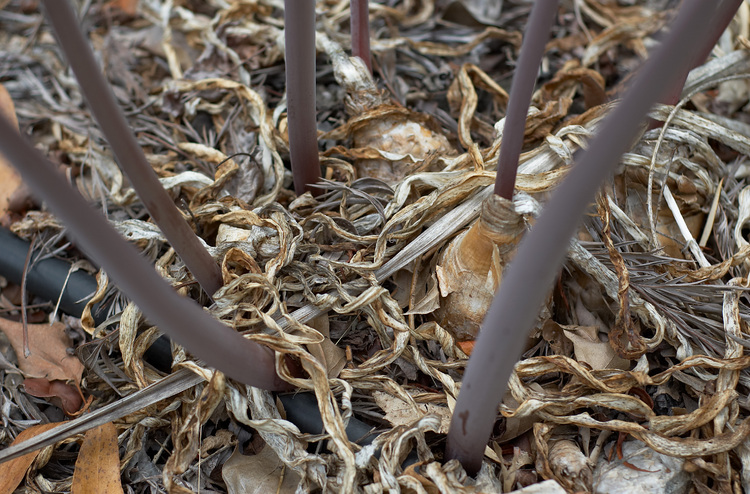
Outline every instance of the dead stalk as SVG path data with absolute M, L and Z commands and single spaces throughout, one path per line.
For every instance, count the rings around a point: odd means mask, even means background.
M 723 33 L 733 19 L 743 0 L 721 0 L 716 8 L 716 10 L 704 31 L 709 34 L 702 45 L 695 51 L 690 64 L 686 69 L 681 72 L 679 83 L 674 85 L 670 91 L 668 96 L 661 101 L 665 104 L 674 105 L 680 100 L 683 86 L 690 70 L 704 62 L 709 55 Z
M 351 0 L 350 11 L 351 9 L 350 22 L 352 50 L 352 55 L 358 57 L 363 60 L 369 71 L 372 75 L 372 67 L 370 47 L 369 18 L 369 4 L 368 0 Z

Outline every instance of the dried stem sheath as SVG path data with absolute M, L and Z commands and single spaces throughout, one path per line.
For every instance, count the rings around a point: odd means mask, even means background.
M 350 23 L 352 50 L 353 55 L 363 60 L 372 75 L 372 67 L 370 45 L 369 20 L 369 4 L 368 0 L 351 0 L 350 9 Z
M 199 358 L 234 379 L 253 386 L 271 390 L 289 389 L 289 385 L 280 379 L 275 372 L 275 360 L 272 350 L 244 338 L 206 313 L 194 302 L 177 294 L 140 255 L 134 247 L 122 239 L 103 216 L 92 210 L 80 194 L 67 184 L 65 177 L 24 139 L 14 129 L 5 117 L 0 117 L 0 151 L 17 169 L 25 182 L 65 224 L 76 243 L 109 273 L 123 292 L 135 302 L 149 320 Z
M 112 148 L 118 163 L 132 184 L 142 202 L 171 245 L 180 256 L 206 293 L 211 295 L 222 286 L 221 271 L 167 194 L 146 158 L 115 99 L 111 89 L 102 75 L 93 53 L 79 27 L 77 16 L 68 0 L 43 0 L 45 16 L 51 25 L 81 87 L 83 96 Z
M 706 35 L 701 26 L 713 11 L 715 4 L 704 0 L 686 0 L 667 38 L 637 76 L 634 84 L 617 107 L 605 120 L 601 130 L 562 184 L 556 189 L 536 224 L 520 244 L 516 258 L 510 263 L 504 279 L 485 319 L 474 350 L 467 367 L 447 438 L 446 459 L 458 459 L 469 473 L 476 473 L 480 468 L 484 451 L 497 415 L 497 409 L 509 378 L 539 309 L 559 270 L 572 237 L 584 211 L 602 182 L 617 165 L 619 156 L 626 151 L 638 134 L 641 123 L 654 102 L 663 97 L 679 80 L 682 70 L 692 62 L 692 53 L 699 48 Z
M 308 191 L 316 195 L 322 191 L 309 186 L 317 183 L 320 178 L 320 167 L 318 149 L 316 116 L 315 45 L 315 0 L 285 0 L 285 52 L 289 142 L 291 162 L 295 191 L 299 195 Z
M 520 153 L 523 145 L 526 119 L 542 56 L 557 12 L 558 0 L 536 0 L 530 14 L 512 84 L 503 132 L 495 185 L 495 194 L 508 200 L 512 200 Z

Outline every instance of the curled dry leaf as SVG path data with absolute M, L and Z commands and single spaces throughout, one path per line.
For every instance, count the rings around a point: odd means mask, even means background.
M 420 474 L 419 470 L 420 464 L 416 463 L 411 465 L 404 471 L 403 475 L 413 478 L 419 485 L 423 490 L 429 494 L 438 494 L 441 492 L 438 486 L 431 480 Z
M 72 415 L 79 411 L 83 402 L 81 394 L 75 387 L 62 381 L 56 380 L 52 381 L 42 378 L 28 378 L 23 381 L 23 385 L 26 393 L 36 397 L 45 398 L 52 398 L 51 401 L 54 405 L 58 406 L 68 415 Z
M 31 352 L 28 358 L 24 357 L 23 346 L 23 327 L 22 323 L 0 318 L 0 331 L 5 333 L 14 349 L 19 362 L 19 367 L 26 378 L 45 378 L 51 381 L 57 380 L 65 382 L 70 381 L 79 384 L 83 371 L 83 364 L 71 353 L 67 353 L 72 344 L 66 333 L 65 325 L 59 322 L 51 324 L 28 324 L 28 341 Z

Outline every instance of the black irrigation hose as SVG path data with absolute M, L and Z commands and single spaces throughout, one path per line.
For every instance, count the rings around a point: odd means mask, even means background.
M 325 429 L 317 405 L 317 401 L 313 393 L 306 392 L 302 393 L 277 394 L 284 407 L 288 420 L 296 425 L 302 432 L 312 434 L 321 434 Z M 349 441 L 364 446 L 369 444 L 379 435 L 373 432 L 373 428 L 358 419 L 351 417 L 345 431 Z M 412 449 L 400 466 L 405 468 L 419 461 L 416 451 Z M 378 451 L 375 456 L 380 456 Z
M 318 411 L 317 401 L 314 395 L 308 392 L 301 393 L 279 394 L 278 397 L 284 406 L 286 412 L 287 420 L 295 424 L 302 432 L 312 434 L 321 434 L 324 430 L 323 422 L 319 413 L 309 413 L 311 409 Z M 373 428 L 358 419 L 351 418 L 346 429 L 347 438 L 352 442 L 357 444 L 364 445 L 371 443 L 378 434 L 373 433 Z
M 87 301 L 92 297 L 97 288 L 97 281 L 85 271 L 79 270 L 71 273 L 66 285 L 66 279 L 71 268 L 71 264 L 63 260 L 54 258 L 47 258 L 33 263 L 26 276 L 26 286 L 28 291 L 39 297 L 56 303 L 60 298 L 60 308 L 63 312 L 80 318 Z M 5 228 L 0 228 L 0 275 L 17 285 L 21 285 L 27 256 L 30 247 L 29 243 L 21 239 Z M 103 322 L 106 311 L 99 309 L 97 305 L 92 312 L 97 323 Z
M 72 265 L 63 259 L 48 258 L 33 262 L 26 276 L 26 286 L 28 291 L 40 298 L 55 302 L 59 299 L 61 312 L 80 318 L 87 302 L 97 290 L 97 280 L 85 271 L 79 270 L 68 274 Z M 17 285 L 21 285 L 28 252 L 30 244 L 4 228 L 0 228 L 0 275 Z M 171 368 L 171 355 L 170 340 L 165 336 L 160 336 L 143 355 L 149 363 L 162 372 L 168 373 Z M 96 304 L 92 310 L 92 315 L 97 325 L 105 321 L 107 312 L 106 305 Z
M 96 279 L 85 271 L 79 270 L 68 274 L 72 265 L 63 259 L 49 258 L 33 263 L 26 276 L 26 286 L 29 291 L 38 297 L 54 302 L 60 299 L 60 309 L 71 316 L 80 317 L 86 303 L 96 291 L 97 287 Z M 318 434 L 323 431 L 323 424 L 314 394 L 306 393 L 279 395 L 287 414 L 287 419 L 305 433 Z M 22 279 L 30 244 L 6 229 L 0 227 L 0 276 L 20 286 Z M 145 353 L 145 360 L 159 370 L 168 373 L 172 362 L 170 339 L 163 334 Z M 364 445 L 371 443 L 377 435 L 372 432 L 372 428 L 353 416 L 345 430 L 349 441 Z M 104 322 L 107 311 L 97 305 L 92 312 L 96 323 Z M 416 453 L 412 451 L 405 461 L 405 466 L 417 461 Z

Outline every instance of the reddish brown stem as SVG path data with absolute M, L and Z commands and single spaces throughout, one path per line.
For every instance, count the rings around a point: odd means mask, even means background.
M 290 155 L 295 191 L 299 195 L 309 191 L 314 195 L 320 194 L 322 190 L 311 187 L 320 180 L 320 167 L 318 149 L 316 117 L 315 44 L 315 0 L 285 0 L 285 51 L 287 94 L 288 124 Z
M 75 12 L 67 0 L 43 0 L 45 16 L 51 25 L 82 89 L 82 93 L 113 151 L 118 163 L 132 184 L 142 202 L 171 245 L 180 256 L 206 293 L 211 295 L 223 285 L 219 267 L 187 223 L 162 186 L 139 145 L 108 84 L 102 75 L 93 53 L 79 27 Z
M 358 57 L 363 60 L 372 75 L 372 67 L 370 45 L 369 20 L 369 4 L 368 0 L 351 0 L 350 8 L 351 12 L 350 17 L 350 25 L 352 49 L 352 55 Z
M 743 0 L 723 0 L 717 3 L 716 10 L 707 26 L 703 28 L 705 33 L 710 33 L 705 39 L 703 44 L 696 50 L 691 58 L 690 66 L 681 72 L 679 82 L 674 85 L 667 96 L 661 102 L 668 105 L 674 105 L 679 102 L 684 84 L 691 69 L 700 65 L 707 59 L 712 50 L 727 27 L 732 20 Z
M 495 185 L 495 194 L 507 199 L 512 200 L 520 153 L 523 145 L 526 118 L 544 49 L 556 16 L 558 0 L 536 0 L 529 17 L 517 65 L 513 77 L 503 132 Z
M 90 208 L 81 195 L 69 185 L 63 175 L 18 134 L 5 117 L 0 116 L 0 150 L 18 170 L 24 181 L 64 223 L 70 235 L 81 248 L 106 270 L 126 295 L 134 301 L 150 321 L 196 356 L 227 375 L 243 383 L 270 390 L 289 389 L 289 385 L 276 375 L 274 354 L 271 350 L 244 338 L 235 331 L 217 321 L 191 300 L 180 296 L 162 279 L 133 246 L 121 238 L 105 218 Z
M 714 3 L 703 0 L 686 0 L 667 38 L 637 76 L 635 82 L 619 105 L 605 120 L 599 133 L 563 182 L 554 192 L 540 217 L 518 248 L 518 254 L 508 267 L 502 283 L 486 317 L 467 367 L 447 438 L 446 458 L 459 460 L 467 471 L 473 474 L 480 469 L 484 451 L 497 416 L 497 410 L 512 371 L 520 355 L 529 330 L 560 268 L 569 244 L 582 215 L 601 183 L 617 165 L 619 156 L 632 144 L 649 109 L 677 83 L 684 68 L 691 63 L 691 54 L 701 46 L 701 23 L 711 15 Z

